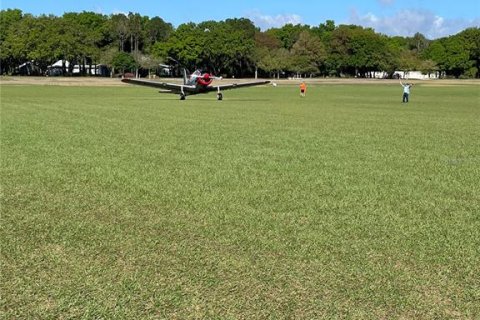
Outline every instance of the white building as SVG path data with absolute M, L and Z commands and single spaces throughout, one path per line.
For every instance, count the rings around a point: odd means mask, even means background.
M 85 73 L 91 75 L 105 76 L 109 76 L 110 73 L 105 65 L 100 65 L 94 64 L 96 65 L 85 65 Z M 55 69 L 60 70 L 63 68 L 63 60 L 59 60 L 46 68 L 50 71 Z M 81 74 L 81 68 L 83 68 L 83 65 L 74 65 L 72 70 L 72 74 L 76 75 Z M 65 68 L 68 69 L 70 65 L 69 61 L 65 61 Z M 47 74 L 56 75 L 60 75 L 51 72 L 47 72 Z
M 440 72 L 435 72 L 428 74 L 424 74 L 423 75 L 421 71 L 395 71 L 393 76 L 394 78 L 409 79 L 423 80 L 434 79 L 438 79 L 440 76 Z M 373 73 L 374 78 L 383 79 L 388 78 L 388 73 L 380 71 L 378 71 Z
M 406 79 L 429 80 L 427 79 L 438 79 L 440 75 L 440 72 L 435 72 L 428 74 L 422 74 L 422 72 L 418 71 L 395 71 L 394 76 L 398 75 L 399 78 Z

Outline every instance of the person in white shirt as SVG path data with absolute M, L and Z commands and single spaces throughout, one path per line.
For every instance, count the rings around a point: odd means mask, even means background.
M 400 79 L 400 83 L 403 88 L 403 96 L 402 103 L 408 103 L 409 101 L 410 88 L 414 85 L 410 83 L 403 84 L 401 80 Z

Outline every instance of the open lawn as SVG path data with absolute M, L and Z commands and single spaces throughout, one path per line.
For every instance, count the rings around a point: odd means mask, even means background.
M 191 97 L 181 102 L 176 95 L 160 95 L 154 89 L 129 86 L 114 87 L 1 85 L 1 311 L 3 319 L 326 319 L 479 319 L 480 310 L 480 86 L 414 86 L 409 104 L 401 104 L 402 87 L 396 84 L 340 85 L 309 85 L 306 99 L 299 98 L 297 86 L 259 87 L 224 92 L 224 101 L 215 101 L 215 94 Z

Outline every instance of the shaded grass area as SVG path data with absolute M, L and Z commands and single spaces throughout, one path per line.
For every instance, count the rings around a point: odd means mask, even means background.
M 226 92 L 224 102 L 215 101 L 214 95 L 191 97 L 185 101 L 144 88 L 112 88 L 1 86 L 1 151 L 2 169 L 1 278 L 2 312 L 5 318 L 102 318 L 185 319 L 370 318 L 475 319 L 480 315 L 480 98 L 477 85 L 447 88 L 414 87 L 409 105 L 401 104 L 401 87 L 385 85 L 310 85 L 306 99 L 299 98 L 296 87 L 262 87 Z

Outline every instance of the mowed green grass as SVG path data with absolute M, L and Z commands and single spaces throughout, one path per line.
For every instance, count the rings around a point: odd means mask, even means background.
M 185 101 L 142 87 L 119 87 L 1 86 L 1 310 L 3 319 L 314 319 L 325 318 L 364 319 L 478 319 L 480 315 L 480 98 L 478 86 L 413 87 L 410 104 L 401 104 L 402 89 L 397 83 L 390 85 L 310 85 L 307 98 L 300 99 L 297 86 L 259 87 L 224 92 L 224 102 L 215 101 L 215 94 L 191 97 Z

